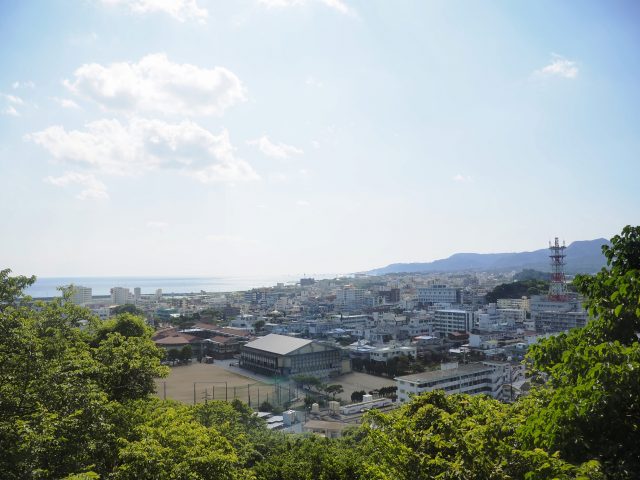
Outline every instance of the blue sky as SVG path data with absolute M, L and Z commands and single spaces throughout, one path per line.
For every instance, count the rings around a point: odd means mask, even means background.
M 532 2 L 292 0 L 53 0 L 45 2 L 4 0 L 0 4 L 0 264 L 20 273 L 40 275 L 233 275 L 353 272 L 401 261 L 428 261 L 459 252 L 523 251 L 543 248 L 554 235 L 570 241 L 614 236 L 626 224 L 640 224 L 640 27 L 638 2 Z

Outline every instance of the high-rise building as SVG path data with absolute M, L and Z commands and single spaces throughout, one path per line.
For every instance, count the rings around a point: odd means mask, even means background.
M 134 297 L 135 303 L 138 303 L 140 301 L 141 297 L 141 288 L 139 287 L 135 287 L 134 290 Z
M 157 289 L 155 294 L 157 302 L 158 301 L 162 300 L 162 289 Z
M 434 323 L 433 321 L 434 330 L 444 336 L 456 332 L 469 332 L 472 330 L 474 323 L 474 313 L 466 310 L 444 309 L 442 310 L 436 310 L 434 313 Z
M 92 302 L 92 288 L 88 287 L 74 285 L 71 288 L 72 295 L 71 296 L 71 301 L 75 304 L 80 305 L 84 305 Z
M 122 287 L 114 287 L 110 289 L 111 297 L 111 303 L 115 305 L 121 305 L 133 303 L 133 298 L 129 289 Z

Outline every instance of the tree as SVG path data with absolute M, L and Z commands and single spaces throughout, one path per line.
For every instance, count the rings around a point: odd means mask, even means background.
M 343 392 L 344 390 L 342 386 L 343 385 L 336 384 L 332 384 L 324 388 L 325 392 L 331 395 L 332 395 L 332 399 L 335 400 L 335 396 L 338 394 Z
M 193 356 L 193 352 L 192 347 L 191 345 L 184 345 L 181 349 L 179 354 L 179 358 L 181 362 L 188 363 L 192 360 Z
M 351 397 L 351 401 L 354 403 L 362 402 L 363 398 L 363 396 L 367 393 L 363 390 L 359 390 L 361 391 L 356 391 L 352 392 Z
M 520 414 L 514 415 L 510 406 L 484 396 L 446 395 L 441 389 L 414 398 L 411 402 L 390 413 L 384 414 L 374 410 L 365 415 L 361 435 L 359 456 L 363 461 L 367 478 L 383 480 L 429 480 L 434 478 L 451 479 L 517 479 L 544 480 L 552 478 L 563 479 L 575 478 L 579 475 L 586 474 L 582 478 L 597 478 L 597 465 L 592 463 L 577 467 L 542 450 L 520 450 L 513 436 L 514 426 L 523 421 Z
M 57 478 L 89 472 L 106 474 L 113 465 L 119 431 L 129 431 L 118 426 L 126 422 L 120 414 L 119 400 L 145 398 L 154 391 L 153 377 L 166 374 L 164 367 L 160 367 L 157 349 L 149 337 L 126 337 L 118 332 L 107 333 L 98 341 L 94 334 L 103 330 L 100 320 L 86 310 L 60 298 L 50 302 L 25 302 L 21 288 L 32 282 L 8 277 L 8 270 L 3 270 L 0 280 L 3 303 L 0 313 L 0 457 L 0 470 L 6 479 L 39 478 Z M 88 320 L 93 327 L 84 332 L 78 326 Z
M 24 290 L 36 282 L 36 276 L 25 277 L 27 276 L 20 276 L 10 277 L 11 269 L 0 270 L 0 312 L 7 306 L 15 306 L 24 296 Z
M 265 325 L 265 321 L 261 320 L 259 320 L 254 323 L 254 327 L 256 332 L 261 332 Z
M 486 294 L 486 298 L 487 302 L 494 303 L 500 298 L 520 298 L 523 296 L 529 296 L 542 294 L 548 291 L 549 284 L 547 281 L 531 279 L 533 280 L 525 280 L 502 284 L 497 286 L 490 292 Z
M 117 480 L 155 479 L 159 480 L 186 479 L 207 479 L 211 478 L 231 480 L 248 478 L 231 443 L 213 426 L 208 427 L 197 421 L 194 410 L 178 404 L 154 401 L 137 404 L 137 414 L 142 421 L 133 427 L 133 435 L 123 440 L 117 454 L 118 461 L 110 477 Z
M 125 313 L 128 313 L 132 315 L 144 317 L 144 311 L 132 304 L 126 304 L 124 305 L 118 305 L 112 309 L 112 314 L 117 315 Z
M 180 355 L 180 351 L 178 349 L 172 348 L 166 351 L 166 357 L 168 361 L 172 363 L 172 365 L 178 360 Z

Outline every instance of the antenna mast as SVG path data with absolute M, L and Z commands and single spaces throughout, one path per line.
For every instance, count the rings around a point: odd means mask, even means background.
M 564 270 L 566 256 L 565 251 L 566 247 L 564 242 L 560 246 L 558 237 L 555 237 L 554 243 L 549 242 L 551 273 L 551 277 L 548 296 L 551 301 L 567 301 L 567 293 L 566 280 Z

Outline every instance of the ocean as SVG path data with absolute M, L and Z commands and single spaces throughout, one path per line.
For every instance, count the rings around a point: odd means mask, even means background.
M 35 298 L 47 298 L 61 295 L 57 288 L 61 286 L 67 286 L 71 284 L 87 287 L 91 287 L 93 296 L 109 295 L 111 287 L 122 287 L 129 288 L 133 294 L 134 287 L 140 287 L 142 295 L 154 294 L 157 289 L 162 289 L 163 294 L 180 293 L 221 292 L 241 291 L 253 288 L 274 286 L 279 283 L 290 284 L 298 282 L 302 276 L 284 275 L 282 276 L 264 276 L 188 277 L 48 277 L 39 278 L 25 293 Z M 336 274 L 313 276 L 317 279 L 335 278 Z

